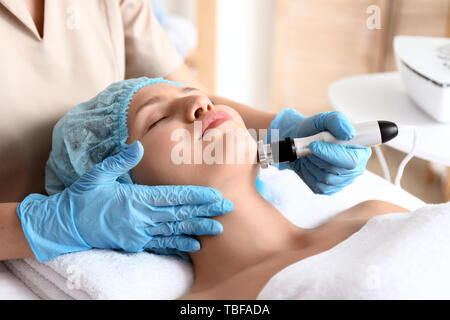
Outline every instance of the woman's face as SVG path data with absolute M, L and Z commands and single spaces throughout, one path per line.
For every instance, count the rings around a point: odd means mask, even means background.
M 171 84 L 153 84 L 139 90 L 134 96 L 130 104 L 128 114 L 129 144 L 139 139 L 144 147 L 144 157 L 132 171 L 133 178 L 136 183 L 147 185 L 198 185 L 214 187 L 219 183 L 226 181 L 232 182 L 233 178 L 249 172 L 255 166 L 257 153 L 256 142 L 249 133 L 240 115 L 233 109 L 225 105 L 213 105 L 205 93 L 193 88 L 176 86 Z

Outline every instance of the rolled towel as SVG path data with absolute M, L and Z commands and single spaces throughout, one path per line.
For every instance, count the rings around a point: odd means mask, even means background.
M 39 296 L 46 299 L 175 299 L 187 293 L 193 282 L 193 272 L 192 265 L 176 257 L 158 255 L 146 252 L 136 253 L 127 253 L 109 250 L 92 249 L 88 251 L 66 254 L 41 264 L 34 258 L 6 261 L 6 266 Z

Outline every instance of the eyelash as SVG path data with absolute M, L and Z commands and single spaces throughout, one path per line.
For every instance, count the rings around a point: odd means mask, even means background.
M 148 129 L 148 132 L 150 130 L 157 124 L 162 120 L 167 118 L 168 117 L 163 117 L 153 123 Z

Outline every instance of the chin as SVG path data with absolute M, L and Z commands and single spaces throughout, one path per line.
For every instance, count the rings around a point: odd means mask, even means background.
M 245 127 L 232 130 L 228 130 L 217 139 L 214 141 L 216 150 L 222 151 L 221 159 L 223 164 L 237 164 L 241 165 L 246 164 L 254 164 L 257 158 L 257 142 L 254 140 Z

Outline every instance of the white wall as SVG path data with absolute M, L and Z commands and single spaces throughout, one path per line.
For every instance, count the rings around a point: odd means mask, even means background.
M 217 94 L 259 108 L 268 109 L 270 102 L 271 78 L 271 58 L 273 31 L 273 14 L 276 0 L 217 0 L 217 15 L 216 86 L 215 90 Z M 196 0 L 156 0 L 165 12 L 187 18 L 195 24 L 196 7 Z
M 274 4 L 275 0 L 218 0 L 217 11 L 217 25 L 216 90 L 217 94 L 224 96 L 255 107 L 267 109 L 270 103 L 271 72 L 271 52 Z

